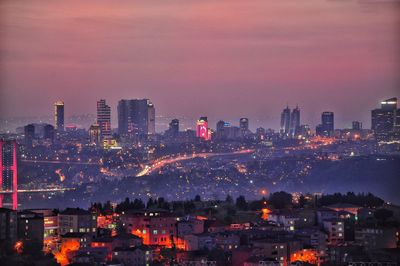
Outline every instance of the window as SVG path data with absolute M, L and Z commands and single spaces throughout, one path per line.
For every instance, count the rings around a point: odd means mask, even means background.
M 153 230 L 153 234 L 156 235 L 158 234 L 158 230 Z

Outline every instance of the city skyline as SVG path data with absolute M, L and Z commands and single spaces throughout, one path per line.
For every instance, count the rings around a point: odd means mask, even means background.
M 121 98 L 149 98 L 156 104 L 159 113 L 168 116 L 184 115 L 195 118 L 203 115 L 227 120 L 244 117 L 265 122 L 265 127 L 278 128 L 280 108 L 287 104 L 301 106 L 304 120 L 311 124 L 318 124 L 320 111 L 330 110 L 336 114 L 338 127 L 346 127 L 354 120 L 362 121 L 365 127 L 370 127 L 369 111 L 376 107 L 376 100 L 399 95 L 398 27 L 398 1 L 313 1 L 305 3 L 282 1 L 271 3 L 256 0 L 251 6 L 238 2 L 190 2 L 180 5 L 176 1 L 168 5 L 140 3 L 133 5 L 122 2 L 111 5 L 104 2 L 90 3 L 73 2 L 54 5 L 48 1 L 19 3 L 12 1 L 3 1 L 1 5 L 3 37 L 0 46 L 2 52 L 0 94 L 2 98 L 0 113 L 2 118 L 47 114 L 50 103 L 62 98 L 68 106 L 66 116 L 82 113 L 95 113 L 93 106 L 87 103 L 104 98 L 113 108 Z M 174 19 L 164 15 L 165 11 L 174 15 Z M 284 16 L 297 18 L 282 20 Z M 65 12 L 55 12 L 59 8 Z M 226 10 L 219 14 L 220 9 Z
M 2 0 L 0 7 L 0 266 L 25 266 L 112 265 L 116 266 L 201 265 L 219 266 L 302 265 L 400 265 L 400 45 L 400 0 L 228 0 L 172 0 L 168 1 L 104 0 L 24 0 Z
M 268 129 L 272 129 L 277 131 L 282 131 L 282 115 L 284 114 L 277 111 L 274 115 L 273 113 L 274 119 L 254 119 L 246 117 L 250 121 L 249 128 L 253 131 L 260 127 Z M 382 101 L 389 97 L 388 95 L 385 99 L 376 100 L 375 106 L 367 111 L 367 115 L 362 116 L 368 116 L 366 122 L 356 118 L 351 120 L 340 123 L 342 117 L 337 117 L 335 114 L 335 125 L 334 129 L 341 129 L 352 128 L 354 122 L 358 122 L 362 124 L 364 128 L 368 129 L 372 128 L 370 112 L 375 109 L 380 107 Z M 325 112 L 331 112 L 336 114 L 336 112 L 329 110 L 321 110 L 313 115 L 312 123 L 303 117 L 309 118 L 311 115 L 303 110 L 307 109 L 296 104 L 294 108 L 288 103 L 282 110 L 289 108 L 289 111 L 294 110 L 301 111 L 301 125 L 305 125 L 314 128 L 320 124 L 321 114 Z M 195 122 L 200 115 L 197 117 L 190 117 L 183 114 L 170 115 L 160 114 L 157 107 L 156 118 L 185 119 L 185 127 L 181 129 L 196 129 L 196 125 Z M 93 113 L 75 114 L 70 114 L 67 112 L 63 116 L 65 120 L 65 125 L 77 126 L 80 128 L 88 129 L 92 123 L 88 125 L 75 125 L 73 120 L 80 116 L 93 116 L 95 120 L 92 122 L 95 123 L 98 116 L 98 112 L 95 107 Z M 28 116 L 0 118 L 5 120 L 10 119 L 33 119 L 33 122 L 38 123 L 43 123 L 50 122 L 50 118 L 55 116 L 56 114 L 47 113 L 39 116 Z M 240 126 L 240 119 L 245 116 L 236 117 L 224 119 L 213 116 L 211 116 L 210 128 L 215 129 L 217 128 L 217 122 L 222 119 L 234 126 Z M 118 102 L 115 107 L 106 105 L 111 118 L 111 129 L 118 130 Z M 168 129 L 168 124 L 162 125 L 156 120 L 156 132 L 159 133 L 163 132 Z M 54 104 L 55 107 L 60 101 L 63 105 L 63 113 L 64 111 L 64 102 L 58 99 Z M 97 104 L 106 99 L 96 99 Z M 126 99 L 121 99 L 117 102 L 126 101 Z M 287 123 L 291 123 L 290 116 Z M 13 131 L 14 129 L 9 128 L 8 131 Z M 295 130 L 290 125 L 291 130 Z M 133 99 L 137 101 L 142 99 Z M 189 122 L 193 119 L 193 123 Z M 398 98 L 394 96 L 393 98 Z

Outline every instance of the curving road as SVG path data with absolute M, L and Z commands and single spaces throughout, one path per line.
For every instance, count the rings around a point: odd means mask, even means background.
M 245 149 L 247 150 L 242 150 L 233 152 L 221 153 L 198 153 L 187 155 L 172 157 L 164 158 L 153 161 L 151 165 L 145 165 L 141 171 L 137 174 L 136 173 L 136 177 L 141 177 L 150 174 L 155 171 L 169 164 L 171 164 L 180 161 L 189 160 L 195 158 L 208 158 L 218 156 L 223 156 L 239 154 L 246 154 L 254 152 L 254 150 L 252 149 Z

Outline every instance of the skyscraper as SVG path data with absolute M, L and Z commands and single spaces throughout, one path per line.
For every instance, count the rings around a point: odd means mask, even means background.
M 240 118 L 239 122 L 240 132 L 241 137 L 246 137 L 244 136 L 248 135 L 249 131 L 249 119 L 247 118 Z
M 102 99 L 97 102 L 97 124 L 99 125 L 101 133 L 101 138 L 107 138 L 111 136 L 111 110 L 110 106 L 107 105 L 105 100 L 103 99 Z
M 397 107 L 397 98 L 394 97 L 381 102 L 381 108 L 372 110 L 371 113 L 371 128 L 373 131 L 377 140 L 389 140 L 395 137 L 397 132 L 399 130 L 400 122 L 398 118 L 398 114 L 400 114 L 400 110 Z
M 5 203 L 4 200 L 5 197 L 11 196 L 11 205 L 13 210 L 16 210 L 18 205 L 18 197 L 17 174 L 17 144 L 15 140 L 8 141 L 0 140 L 0 208 L 2 208 Z
M 32 147 L 33 141 L 33 140 L 35 137 L 35 126 L 33 124 L 29 124 L 24 127 L 25 145 L 28 147 Z
M 362 122 L 358 121 L 353 121 L 352 124 L 352 130 L 354 130 L 358 131 L 362 129 Z
M 54 117 L 55 121 L 54 122 L 54 126 L 57 131 L 64 131 L 64 102 L 62 101 L 56 101 L 54 105 L 54 112 L 55 110 Z
M 179 120 L 177 119 L 173 119 L 169 124 L 168 134 L 172 137 L 174 137 L 174 138 L 178 136 L 179 132 Z
M 54 127 L 52 125 L 48 124 L 47 124 L 45 125 L 44 126 L 44 131 L 43 138 L 52 141 L 54 140 Z
M 90 143 L 93 144 L 99 145 L 101 142 L 101 129 L 99 125 L 97 124 L 92 124 L 89 129 L 89 133 Z
M 296 108 L 292 110 L 291 116 L 290 119 L 290 132 L 289 132 L 291 137 L 298 135 L 300 126 L 300 110 L 298 106 L 296 106 Z
M 155 134 L 155 108 L 151 101 L 147 99 L 135 99 L 131 100 L 120 100 L 118 104 L 118 133 L 121 135 L 127 135 L 147 138 L 150 134 Z
M 281 134 L 286 135 L 290 134 L 289 133 L 290 127 L 290 115 L 291 115 L 289 107 L 288 106 L 282 111 L 281 116 L 281 125 L 280 130 Z
M 208 124 L 208 120 L 207 117 L 200 117 L 200 118 L 196 123 L 196 135 L 197 137 L 205 140 L 209 140 L 211 137 L 209 134 Z
M 153 136 L 151 135 L 155 135 L 155 108 L 153 104 L 149 101 L 148 100 L 147 108 L 148 112 L 147 117 L 147 126 L 148 130 L 147 134 Z
M 326 111 L 322 113 L 321 118 L 321 124 L 316 127 L 316 131 L 317 135 L 327 137 L 333 137 L 334 135 L 334 113 L 329 111 Z

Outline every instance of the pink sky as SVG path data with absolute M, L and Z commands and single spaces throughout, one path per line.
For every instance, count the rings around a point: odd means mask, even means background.
M 155 103 L 157 114 L 197 117 L 204 115 L 218 119 L 232 120 L 244 116 L 264 121 L 260 126 L 277 128 L 281 109 L 288 103 L 292 106 L 299 104 L 302 111 L 302 122 L 314 125 L 319 122 L 321 112 L 325 110 L 335 111 L 337 127 L 349 126 L 353 120 L 361 120 L 369 127 L 370 111 L 382 99 L 400 95 L 400 0 L 250 0 L 205 0 L 79 1 L 40 0 L 24 1 L 2 0 L 0 6 L 0 117 L 40 115 L 52 113 L 52 103 L 59 98 L 65 101 L 67 115 L 95 112 L 96 102 L 99 98 L 107 99 L 115 116 L 117 100 L 124 98 L 149 98 Z

